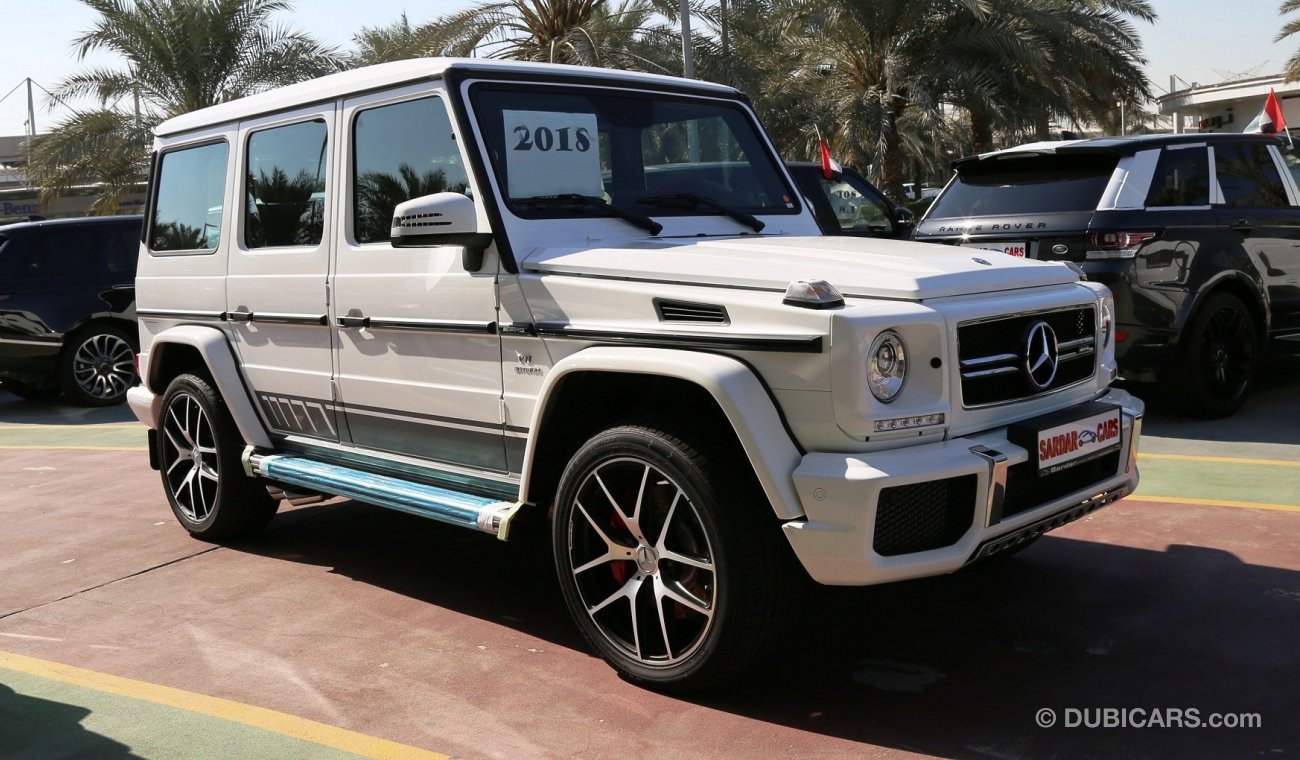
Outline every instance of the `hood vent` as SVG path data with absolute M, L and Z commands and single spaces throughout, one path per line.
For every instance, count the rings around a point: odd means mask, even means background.
M 722 325 L 731 324 L 725 308 L 719 305 L 655 299 L 654 303 L 660 322 L 717 324 Z

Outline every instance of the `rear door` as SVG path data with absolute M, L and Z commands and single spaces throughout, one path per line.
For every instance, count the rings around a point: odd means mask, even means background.
M 438 89 L 426 84 L 346 100 L 340 126 L 350 135 L 350 150 L 338 160 L 347 166 L 348 199 L 340 207 L 331 317 L 335 332 L 338 380 L 351 439 L 357 446 L 435 461 L 455 467 L 506 473 L 500 343 L 497 333 L 497 259 L 489 255 L 482 271 L 465 271 L 461 247 L 394 248 L 389 242 L 393 208 L 403 200 L 440 192 L 470 193 L 467 168 L 453 132 L 448 105 Z
M 334 109 L 331 103 L 242 123 L 239 130 L 236 238 L 230 248 L 226 294 L 227 312 L 244 371 L 265 421 L 275 434 L 335 442 L 340 438 L 332 379 L 331 333 L 327 323 L 327 276 L 330 238 L 322 233 L 329 227 L 330 206 L 325 194 L 333 168 L 328 160 Z
M 1264 140 L 1217 144 L 1213 148 L 1216 185 L 1215 212 L 1221 227 L 1227 227 L 1233 240 L 1238 240 L 1266 285 L 1272 315 L 1272 329 L 1276 335 L 1300 332 L 1300 212 L 1294 192 L 1282 178 L 1282 159 L 1275 147 Z

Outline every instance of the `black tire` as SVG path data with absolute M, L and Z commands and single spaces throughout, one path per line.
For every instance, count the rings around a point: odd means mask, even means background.
M 798 576 L 770 506 L 751 477 L 737 476 L 738 468 L 710 458 L 672 434 L 646 427 L 622 426 L 599 433 L 577 451 L 565 469 L 557 493 L 552 534 L 555 563 L 566 605 L 586 640 L 620 674 L 634 683 L 665 691 L 695 690 L 722 682 L 772 651 L 784 634 Z
M 1251 313 L 1239 299 L 1225 292 L 1212 296 L 1197 310 L 1185 329 L 1183 343 L 1178 360 L 1173 367 L 1173 375 L 1166 374 L 1164 385 L 1173 392 L 1179 408 L 1186 415 L 1207 418 L 1218 418 L 1231 415 L 1243 405 L 1253 386 L 1260 359 L 1259 333 Z
M 192 374 L 181 374 L 170 383 L 164 395 L 159 426 L 159 467 L 165 491 L 174 514 L 183 527 L 194 537 L 209 540 L 228 539 L 250 534 L 265 526 L 275 514 L 278 505 L 260 481 L 245 474 L 240 461 L 244 444 L 223 400 L 205 379 Z
M 47 401 L 57 398 L 61 391 L 56 385 L 45 383 L 31 383 L 17 380 L 7 379 L 0 382 L 0 387 L 18 397 L 26 400 L 37 401 Z
M 136 383 L 135 356 L 138 350 L 138 337 L 115 324 L 97 323 L 66 337 L 56 374 L 57 381 L 67 398 L 74 403 L 85 406 L 108 406 L 122 403 L 126 397 L 127 390 Z

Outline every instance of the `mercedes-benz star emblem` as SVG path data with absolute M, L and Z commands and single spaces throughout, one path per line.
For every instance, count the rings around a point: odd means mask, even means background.
M 1056 375 L 1059 361 L 1057 339 L 1054 331 L 1048 323 L 1040 320 L 1035 322 L 1028 330 L 1025 341 L 1025 363 L 1023 367 L 1027 380 L 1038 390 L 1043 390 L 1050 386 Z

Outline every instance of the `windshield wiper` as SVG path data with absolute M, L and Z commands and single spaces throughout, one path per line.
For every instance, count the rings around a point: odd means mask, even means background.
M 510 203 L 532 208 L 568 210 L 597 211 L 600 215 L 620 219 L 649 232 L 653 235 L 658 235 L 664 227 L 648 216 L 637 212 L 619 208 L 610 204 L 604 198 L 573 193 L 548 195 L 511 199 Z
M 638 199 L 638 204 L 661 208 L 672 208 L 695 209 L 706 208 L 717 212 L 739 223 L 749 227 L 756 232 L 761 232 L 765 228 L 765 223 L 751 215 L 725 205 L 710 197 L 689 193 L 677 193 L 648 196 Z

